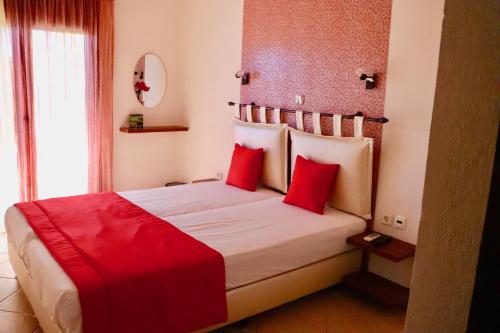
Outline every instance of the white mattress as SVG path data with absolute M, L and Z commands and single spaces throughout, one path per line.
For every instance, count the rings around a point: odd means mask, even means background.
M 218 251 L 224 256 L 226 273 L 226 288 L 231 289 L 295 269 L 351 249 L 344 240 L 349 236 L 364 231 L 366 221 L 353 215 L 327 208 L 324 215 L 318 215 L 302 209 L 282 203 L 283 196 L 275 198 L 205 211 L 200 211 L 182 215 L 169 216 L 164 219 Z M 76 287 L 66 274 L 52 257 L 41 241 L 34 234 L 31 240 L 22 244 L 17 243 L 19 230 L 31 229 L 22 215 L 17 211 L 11 210 L 9 218 L 6 223 L 10 242 L 19 253 L 23 253 L 22 258 L 37 288 L 42 305 L 51 312 L 52 316 L 66 332 L 80 332 L 81 324 L 81 314 Z M 163 209 L 143 198 L 149 205 L 143 207 L 149 210 L 161 212 Z M 140 199 L 128 197 L 138 205 Z M 21 216 L 11 219 L 16 213 Z M 163 204 L 159 199 L 158 204 Z

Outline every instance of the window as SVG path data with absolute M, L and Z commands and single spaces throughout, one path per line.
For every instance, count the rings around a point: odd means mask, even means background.
M 37 160 L 38 192 L 40 199 L 59 196 L 63 196 L 88 193 L 88 144 L 85 93 L 84 35 L 76 33 L 67 33 L 39 30 L 32 30 L 32 51 L 34 106 Z

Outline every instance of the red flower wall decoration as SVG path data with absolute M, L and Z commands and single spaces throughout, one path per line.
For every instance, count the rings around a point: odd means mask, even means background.
M 136 90 L 139 91 L 144 91 L 146 92 L 150 90 L 150 87 L 146 85 L 147 84 L 143 81 L 137 81 L 135 85 Z

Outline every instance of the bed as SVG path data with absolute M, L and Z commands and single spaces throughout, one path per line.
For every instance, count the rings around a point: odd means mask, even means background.
M 220 182 L 201 184 L 118 193 L 125 198 L 220 252 L 224 256 L 226 272 L 226 292 L 228 303 L 229 323 L 239 320 L 339 282 L 342 276 L 358 270 L 360 265 L 360 253 L 344 242 L 346 238 L 364 230 L 366 223 L 362 218 L 329 207 L 323 215 L 316 215 L 296 207 L 282 204 L 283 194 L 262 188 L 255 192 L 244 191 Z M 76 287 L 35 234 L 24 217 L 16 208 L 12 206 L 7 213 L 6 221 L 9 243 L 9 255 L 13 266 L 45 332 L 81 332 L 82 320 Z M 300 248 L 315 249 L 300 253 Z
M 117 193 L 112 195 L 152 217 L 161 228 L 168 222 L 176 231 L 220 255 L 220 270 L 225 276 L 220 282 L 216 297 L 227 302 L 227 322 L 204 328 L 196 332 L 206 332 L 257 314 L 340 282 L 343 276 L 358 271 L 361 266 L 361 252 L 346 243 L 347 237 L 364 231 L 371 216 L 371 189 L 373 140 L 366 138 L 336 138 L 316 136 L 287 129 L 286 125 L 250 124 L 234 121 L 235 145 L 244 145 L 249 152 L 253 149 L 265 151 L 262 168 L 261 182 L 266 185 L 253 192 L 230 186 L 223 181 Z M 31 225 L 17 207 L 11 207 L 5 215 L 9 246 L 9 256 L 20 283 L 46 333 L 82 333 L 83 322 L 82 308 L 79 297 L 79 289 L 37 235 Z M 290 131 L 292 142 L 292 172 L 296 155 L 300 155 L 324 163 L 336 163 L 341 166 L 334 190 L 330 194 L 322 215 L 283 203 L 284 195 L 288 190 L 288 176 L 289 162 L 288 135 Z M 122 235 L 123 217 L 112 221 L 98 216 L 95 220 L 105 229 L 113 223 L 115 228 L 112 235 Z M 133 285 L 137 297 L 141 299 L 143 291 L 151 286 L 176 286 L 180 284 L 149 284 L 140 289 Z M 60 212 L 64 223 L 73 228 L 73 221 L 68 225 L 67 206 L 62 206 Z M 87 230 L 87 209 L 80 219 L 78 224 Z M 161 266 L 167 253 L 192 253 L 178 251 L 176 246 L 173 252 L 159 252 L 163 255 L 157 263 Z M 160 298 L 154 293 L 154 300 L 175 300 L 175 307 L 179 298 Z M 135 266 L 126 265 L 126 269 L 137 276 Z M 197 290 L 188 308 L 200 298 Z M 142 316 L 132 313 L 142 320 L 149 318 L 149 311 Z M 213 307 L 213 298 L 208 298 L 207 306 Z M 95 247 L 93 238 L 89 238 L 90 247 Z M 120 246 L 120 254 L 130 248 Z M 164 307 L 149 307 L 153 312 Z M 165 238 L 157 238 L 159 243 L 165 242 Z M 108 266 L 112 266 L 115 260 L 113 256 Z M 128 295 L 118 289 L 119 296 Z M 182 260 L 179 267 L 188 266 Z M 200 270 L 199 274 L 206 274 L 207 270 Z M 198 275 L 192 274 L 184 276 L 190 278 Z M 105 288 L 96 288 L 102 293 Z M 85 294 L 80 294 L 83 303 Z M 203 306 L 201 314 L 208 308 Z M 61 244 L 71 244 L 65 240 Z M 139 266 L 143 261 L 135 261 Z M 156 243 L 148 241 L 147 245 Z

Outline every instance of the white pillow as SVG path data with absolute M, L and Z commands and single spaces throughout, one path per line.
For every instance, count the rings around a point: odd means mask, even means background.
M 315 135 L 299 131 L 291 128 L 290 132 L 292 143 L 291 155 L 292 167 L 292 176 L 297 154 L 320 163 L 331 164 L 339 164 L 340 168 L 336 180 L 335 186 L 328 203 L 329 206 L 343 211 L 351 213 L 366 219 L 371 219 L 372 172 L 373 150 L 373 139 L 360 137 L 335 137 Z
M 233 118 L 233 126 L 234 142 L 252 149 L 264 148 L 264 156 L 261 182 L 265 185 L 285 193 L 287 192 L 288 152 L 288 124 L 264 124 L 243 122 Z

